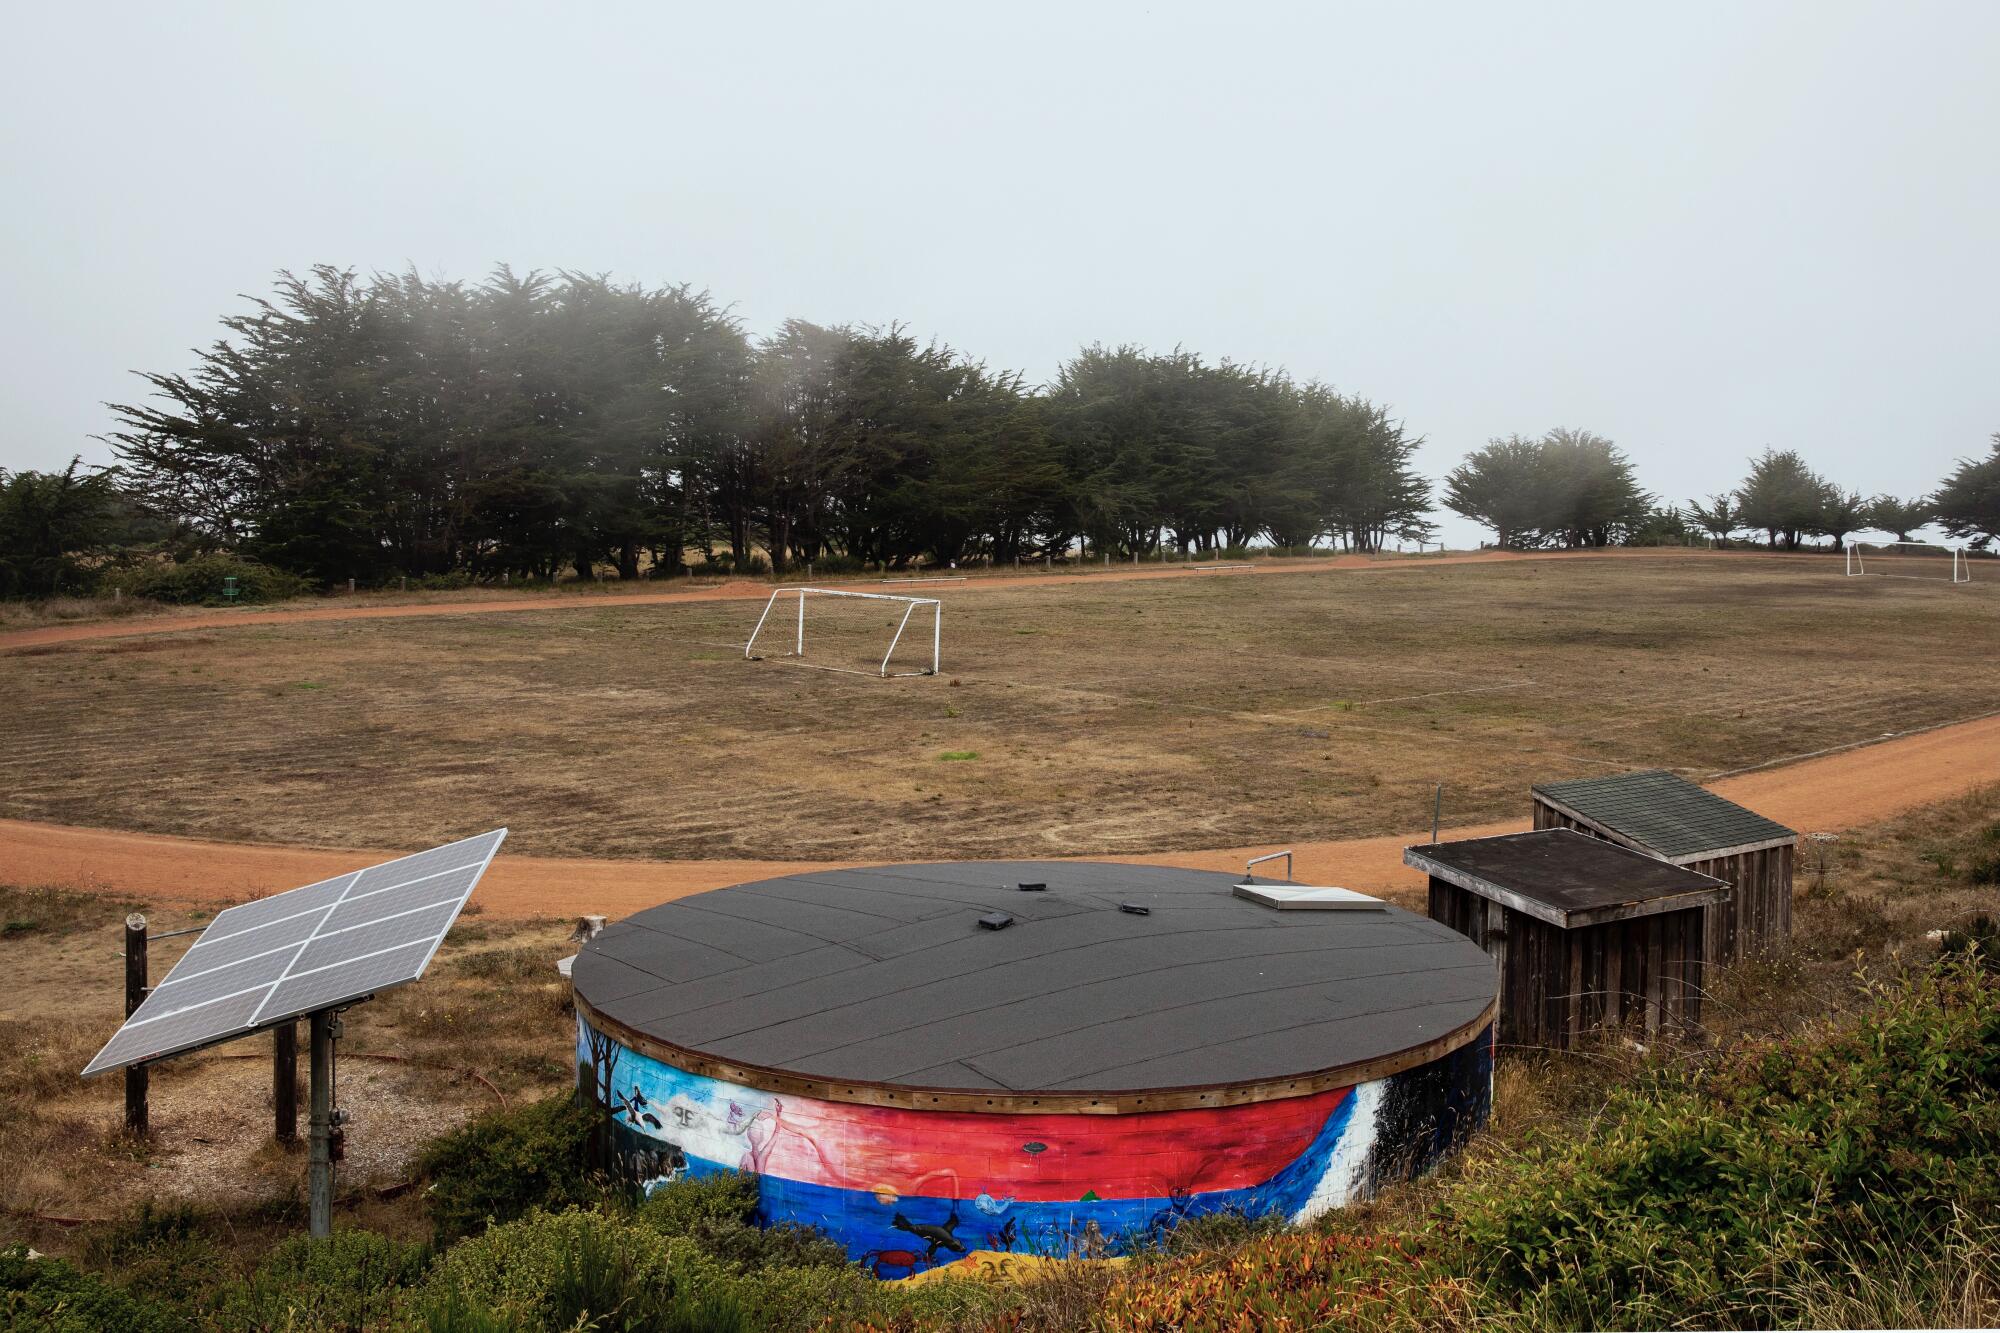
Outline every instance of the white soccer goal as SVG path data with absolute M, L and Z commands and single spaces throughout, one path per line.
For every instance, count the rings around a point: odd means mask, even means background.
M 743 651 L 746 659 L 761 660 L 754 650 L 759 637 L 782 598 L 795 598 L 794 643 L 790 652 L 778 654 L 778 659 L 826 670 L 885 677 L 936 675 L 940 669 L 942 603 L 937 599 L 802 586 L 774 589 Z M 807 605 L 811 598 L 854 599 L 901 604 L 904 608 L 877 669 L 871 670 L 824 662 L 806 661 Z M 912 619 L 920 608 L 929 608 L 932 618 L 930 663 L 927 669 L 891 670 L 891 662 Z
M 1970 578 L 1964 548 L 1935 543 L 1905 542 L 1874 543 L 1857 541 L 1848 543 L 1846 550 L 1846 575 L 1933 579 L 1957 584 L 1970 582 Z

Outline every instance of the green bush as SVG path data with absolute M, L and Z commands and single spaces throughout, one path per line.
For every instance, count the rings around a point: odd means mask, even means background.
M 419 589 L 434 591 L 450 591 L 461 590 L 475 586 L 478 580 L 468 571 L 459 570 L 446 573 L 436 573 L 423 576 L 415 582 Z
M 29 1258 L 26 1247 L 18 1246 L 0 1251 L 0 1328 L 34 1330 L 40 1333 L 101 1333 L 113 1329 L 123 1333 L 175 1333 L 194 1328 L 193 1322 L 177 1311 L 120 1290 L 62 1260 L 45 1257 Z
M 822 576 L 842 574 L 856 574 L 866 572 L 866 562 L 857 557 L 842 553 L 830 553 L 816 557 L 810 562 L 815 576 Z
M 1985 887 L 2000 886 L 2000 820 L 1989 824 L 1979 831 L 1968 859 L 1966 877 L 1973 885 Z
M 1786 1292 L 1798 1290 L 1800 1275 L 1859 1252 L 1923 1252 L 1962 1218 L 1991 1216 L 2000 1205 L 2000 982 L 1969 966 L 1949 966 L 1878 989 L 1869 1013 L 1833 1029 L 1748 1048 L 1695 1075 L 1668 1077 L 1614 1095 L 1595 1133 L 1574 1143 L 1530 1150 L 1456 1191 L 1437 1230 L 1464 1238 L 1470 1266 L 1490 1295 L 1542 1322 L 1568 1326 L 1762 1325 L 1799 1318 Z
M 811 1228 L 786 1223 L 768 1228 L 758 1226 L 753 1217 L 759 1199 L 757 1178 L 747 1173 L 728 1172 L 681 1180 L 653 1191 L 636 1212 L 639 1222 L 662 1235 L 688 1238 L 715 1259 L 749 1272 L 775 1268 L 844 1268 L 847 1264 L 845 1247 Z
M 1961 930 L 1949 930 L 1940 942 L 1940 955 L 1945 958 L 1969 960 L 1990 973 L 2000 973 L 2000 925 L 1990 916 L 1982 914 L 1976 916 Z
M 91 1271 L 103 1273 L 135 1298 L 163 1307 L 173 1306 L 193 1318 L 208 1315 L 223 1288 L 234 1278 L 234 1270 L 201 1213 L 188 1204 L 156 1209 L 149 1201 L 129 1220 L 89 1237 L 79 1256 Z
M 272 1251 L 246 1281 L 230 1289 L 223 1299 L 218 1324 L 231 1329 L 299 1333 L 385 1327 L 404 1304 L 409 1290 L 422 1280 L 429 1255 L 423 1247 L 364 1230 L 337 1230 L 326 1241 L 294 1236 Z
M 420 1170 L 429 1181 L 428 1201 L 431 1220 L 440 1243 L 476 1232 L 489 1221 L 509 1221 L 536 1207 L 547 1209 L 596 1202 L 605 1196 L 605 1185 L 590 1163 L 589 1140 L 599 1113 L 566 1093 L 486 1114 L 431 1143 L 420 1160 Z
M 226 578 L 237 579 L 237 603 L 271 602 L 300 597 L 312 591 L 310 583 L 297 575 L 227 554 L 207 554 L 174 563 L 143 565 L 118 576 L 118 583 L 127 595 L 176 604 L 224 605 L 231 601 L 223 595 Z
M 452 1247 L 432 1266 L 421 1305 L 423 1322 L 433 1329 L 481 1329 L 493 1326 L 553 1331 L 581 1328 L 672 1333 L 749 1328 L 735 1299 L 730 1270 L 717 1265 L 685 1237 L 665 1237 L 631 1220 L 601 1211 L 575 1209 L 554 1213 L 536 1210 Z

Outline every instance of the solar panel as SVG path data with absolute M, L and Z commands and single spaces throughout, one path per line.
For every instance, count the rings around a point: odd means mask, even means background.
M 193 1050 L 418 979 L 506 836 L 505 828 L 222 911 L 82 1072 L 88 1076 Z

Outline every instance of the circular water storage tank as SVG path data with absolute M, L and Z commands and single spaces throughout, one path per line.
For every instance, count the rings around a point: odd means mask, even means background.
M 992 862 L 892 866 L 811 873 L 749 883 L 668 903 L 611 926 L 585 944 L 574 965 L 580 1083 L 613 1111 L 624 1166 L 647 1184 L 732 1169 L 759 1176 L 762 1220 L 815 1225 L 884 1277 L 900 1277 L 987 1251 L 1065 1256 L 1111 1254 L 1194 1215 L 1232 1209 L 1302 1221 L 1424 1171 L 1484 1121 L 1490 1103 L 1495 976 L 1492 960 L 1456 931 L 1369 899 L 1242 889 L 1239 876 L 1156 867 L 1066 862 Z

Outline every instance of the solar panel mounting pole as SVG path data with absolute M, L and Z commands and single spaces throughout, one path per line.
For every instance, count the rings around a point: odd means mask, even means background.
M 334 1010 L 321 1010 L 311 1014 L 309 1020 L 310 1110 L 308 1182 L 309 1210 L 309 1236 L 324 1239 L 330 1236 L 333 1193 L 333 1168 L 332 1153 L 333 1119 L 331 1073 L 333 1050 L 338 1025 Z

